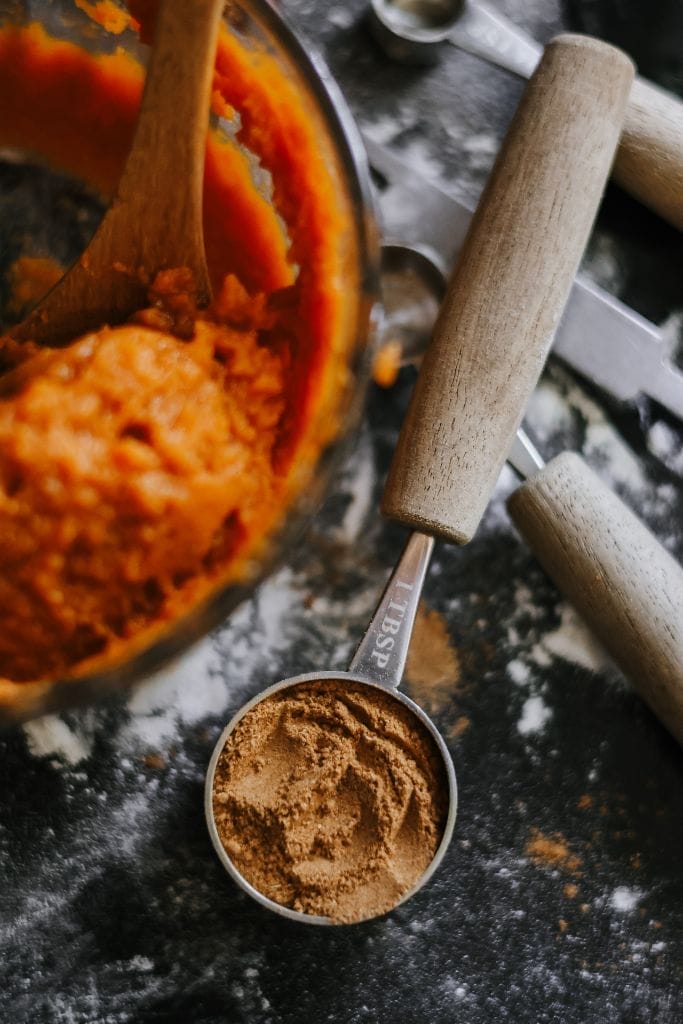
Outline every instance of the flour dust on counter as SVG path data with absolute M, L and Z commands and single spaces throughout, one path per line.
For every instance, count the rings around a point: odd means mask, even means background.
M 392 391 L 370 390 L 363 433 L 311 531 L 287 564 L 201 646 L 139 690 L 96 707 L 29 724 L 0 736 L 0 1018 L 16 1024 L 280 1024 L 453 1023 L 482 1024 L 679 1024 L 683 1017 L 683 878 L 683 762 L 680 749 L 595 647 L 592 638 L 511 528 L 503 504 L 516 479 L 505 469 L 479 534 L 464 548 L 438 546 L 425 591 L 424 613 L 432 622 L 423 637 L 437 663 L 410 685 L 431 686 L 434 720 L 450 746 L 458 774 L 460 806 L 452 847 L 428 887 L 382 920 L 336 929 L 305 929 L 262 910 L 227 879 L 206 837 L 201 800 L 209 753 L 233 711 L 275 679 L 347 662 L 406 537 L 403 530 L 374 512 L 408 399 L 412 376 L 404 372 Z M 364 20 L 365 0 L 290 1 L 286 14 L 320 46 L 359 120 L 384 141 L 415 154 L 422 168 L 458 195 L 474 198 L 483 184 L 490 152 L 512 114 L 520 83 L 451 47 L 433 69 L 391 66 L 371 41 Z M 564 449 L 581 451 L 680 560 L 683 556 L 682 426 L 653 406 L 618 409 L 552 359 L 526 416 L 546 459 Z M 610 186 L 585 268 L 653 322 L 666 323 L 674 347 L 680 343 L 680 268 L 683 252 L 680 237 Z M 615 34 L 644 15 L 635 0 L 616 6 L 552 0 L 489 0 L 539 39 L 561 27 L 581 29 L 581 11 Z M 670 17 L 674 0 L 659 0 L 657 9 Z

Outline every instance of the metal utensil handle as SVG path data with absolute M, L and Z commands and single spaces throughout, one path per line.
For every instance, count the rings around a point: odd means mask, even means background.
M 551 42 L 525 93 L 476 212 L 423 363 L 390 470 L 382 502 L 383 513 L 414 528 L 463 544 L 474 534 L 550 346 L 593 221 L 617 143 L 633 72 L 632 63 L 616 48 L 584 37 L 565 35 Z
M 574 453 L 564 453 L 547 464 L 545 468 L 521 486 L 510 498 L 507 505 L 513 520 L 550 577 L 572 602 L 656 715 L 678 740 L 683 743 L 683 570 L 638 518 Z
M 398 688 L 402 678 L 419 601 L 434 545 L 433 537 L 417 532 L 411 535 L 381 597 L 375 612 L 363 638 L 349 666 L 349 671 L 390 689 Z
M 462 12 L 458 17 L 448 37 L 450 42 L 457 47 L 499 66 L 523 78 L 530 78 L 542 57 L 543 47 L 506 17 L 482 3 L 466 0 Z

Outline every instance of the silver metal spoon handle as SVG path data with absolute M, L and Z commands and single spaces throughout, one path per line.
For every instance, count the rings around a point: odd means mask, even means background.
M 474 55 L 483 58 L 524 78 L 529 78 L 533 73 L 542 55 L 542 47 L 533 40 L 505 17 L 482 3 L 466 0 L 461 14 L 448 35 L 448 41 Z
M 349 671 L 369 681 L 395 690 L 401 682 L 424 581 L 434 545 L 434 537 L 415 531 L 410 537 L 382 595 L 372 619 L 350 664 Z

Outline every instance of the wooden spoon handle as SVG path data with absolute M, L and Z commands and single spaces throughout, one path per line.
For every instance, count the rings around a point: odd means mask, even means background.
M 678 740 L 683 743 L 683 570 L 637 517 L 612 493 L 575 453 L 563 453 L 525 483 L 510 498 L 507 505 L 513 520 L 550 577 L 572 602 L 656 715 Z
M 224 0 L 169 0 L 160 4 L 140 112 L 132 147 L 110 213 L 124 223 L 142 268 L 165 266 L 185 266 L 200 252 L 202 257 L 199 269 L 202 276 L 201 285 L 206 286 L 202 218 L 204 156 L 218 31 Z M 183 182 L 182 191 L 165 187 L 170 180 Z M 183 82 L 183 89 L 169 88 L 173 82 Z
M 633 76 L 633 66 L 623 52 L 588 37 L 564 35 L 550 43 L 525 92 L 470 227 L 416 385 L 387 480 L 381 508 L 384 514 L 416 528 L 462 544 L 471 539 L 485 508 L 529 396 L 540 373 L 589 234 L 613 157 Z
M 10 332 L 14 337 L 51 345 L 60 344 L 102 324 L 121 322 L 146 302 L 148 282 L 159 270 L 185 266 L 193 272 L 199 305 L 210 300 L 210 285 L 204 250 L 202 219 L 204 157 L 217 36 L 224 0 L 160 0 L 155 34 L 132 148 L 112 203 L 83 255 L 42 301 L 36 310 Z
M 678 228 L 683 230 L 683 102 L 649 82 L 639 78 L 634 81 L 626 113 L 622 138 L 613 169 L 614 179 L 633 195 Z

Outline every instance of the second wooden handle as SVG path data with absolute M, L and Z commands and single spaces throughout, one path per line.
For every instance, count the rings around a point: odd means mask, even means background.
M 679 741 L 683 743 L 683 570 L 631 511 L 600 480 L 577 455 L 564 452 L 512 494 L 508 502 L 509 513 L 548 574 L 572 602 L 655 713 Z
M 643 79 L 635 79 L 625 117 L 623 133 L 613 172 L 614 179 L 633 195 L 678 228 L 683 230 L 683 103 L 677 98 Z
M 620 50 L 587 37 L 566 35 L 551 42 L 525 92 L 474 217 L 419 376 L 392 463 L 382 502 L 384 514 L 416 528 L 462 544 L 470 540 L 481 518 L 529 396 L 540 373 L 589 234 L 614 155 L 633 75 L 633 65 Z

